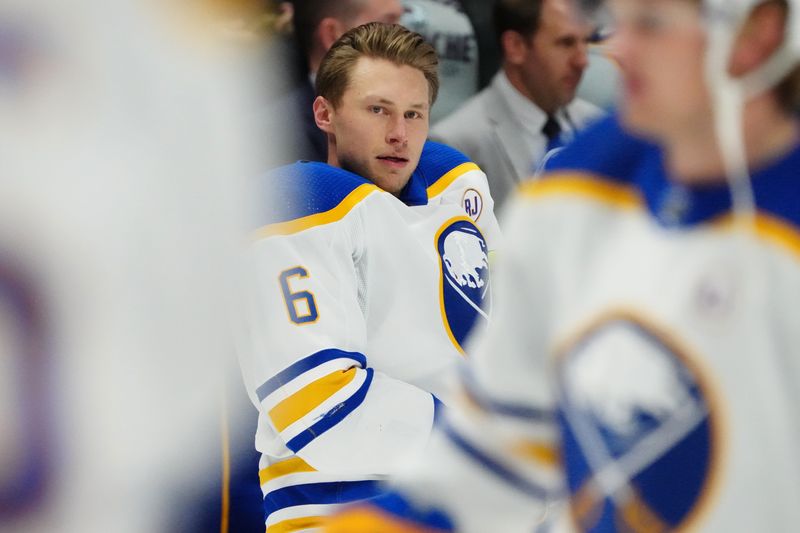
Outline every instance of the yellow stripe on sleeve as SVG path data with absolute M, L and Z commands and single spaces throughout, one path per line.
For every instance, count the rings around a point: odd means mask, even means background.
M 346 386 L 354 379 L 357 369 L 352 368 L 345 371 L 337 370 L 309 384 L 281 402 L 269 411 L 270 418 L 278 431 L 282 431 L 317 407 L 334 394 Z
M 275 463 L 259 471 L 259 478 L 261 487 L 272 480 L 289 474 L 305 472 L 315 472 L 315 469 L 299 457 L 291 457 L 291 458 Z
M 791 253 L 800 260 L 800 230 L 795 226 L 774 216 L 761 212 L 757 212 L 755 218 L 755 224 L 743 226 L 754 232 L 759 239 L 771 242 L 785 249 Z M 733 228 L 736 220 L 734 216 L 728 214 L 715 221 L 716 226 L 725 229 Z
M 619 207 L 624 208 L 634 208 L 642 206 L 642 200 L 636 188 L 625 184 L 612 183 L 605 179 L 587 174 L 573 173 L 555 173 L 548 175 L 545 179 L 524 182 L 518 190 L 523 197 L 536 198 L 555 195 L 581 196 Z
M 797 227 L 773 217 L 760 212 L 756 218 L 756 231 L 760 237 L 782 246 L 795 254 L 796 257 L 800 258 L 800 232 Z
M 528 460 L 532 460 L 538 463 L 553 467 L 560 465 L 560 455 L 557 449 L 553 447 L 539 442 L 529 441 L 523 441 L 512 447 L 512 453 L 516 456 Z
M 474 162 L 467 162 L 459 165 L 446 173 L 433 184 L 427 188 L 427 195 L 429 199 L 435 197 L 443 192 L 458 178 L 470 171 L 475 170 L 481 170 Z
M 320 516 L 313 516 L 311 517 L 305 517 L 281 521 L 266 528 L 266 533 L 287 533 L 314 528 L 319 528 L 325 525 L 328 517 Z
M 373 184 L 362 184 L 346 196 L 337 206 L 330 210 L 323 212 L 280 223 L 268 225 L 261 228 L 255 232 L 255 240 L 278 235 L 290 235 L 314 227 L 331 223 L 340 220 L 351 211 L 353 207 L 373 192 L 381 190 Z
M 363 506 L 358 506 L 342 512 L 330 518 L 325 529 L 326 533 L 442 533 L 442 530 L 418 525 L 396 518 L 378 510 Z

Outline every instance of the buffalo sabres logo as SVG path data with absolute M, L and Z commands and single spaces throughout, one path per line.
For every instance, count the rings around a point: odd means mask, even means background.
M 661 340 L 650 328 L 628 316 L 617 316 L 595 327 L 563 355 L 560 367 L 561 416 L 564 451 L 573 515 L 581 531 L 669 531 L 682 528 L 696 509 L 708 487 L 717 453 L 711 408 L 696 372 L 674 346 Z
M 453 342 L 460 351 L 467 336 L 479 319 L 484 321 L 488 320 L 491 309 L 491 292 L 488 263 L 488 249 L 484 238 L 473 222 L 465 217 L 458 217 L 447 222 L 437 233 L 436 243 L 441 269 L 440 291 L 443 320 Z

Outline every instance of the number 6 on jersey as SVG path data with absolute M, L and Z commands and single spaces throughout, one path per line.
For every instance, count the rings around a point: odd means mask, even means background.
M 306 278 L 309 276 L 307 270 L 299 266 L 284 271 L 280 274 L 279 279 L 286 307 L 291 321 L 298 325 L 302 325 L 316 322 L 319 317 L 315 300 L 313 294 L 308 291 L 302 291 L 292 292 L 289 282 L 290 278 L 296 277 L 301 278 Z

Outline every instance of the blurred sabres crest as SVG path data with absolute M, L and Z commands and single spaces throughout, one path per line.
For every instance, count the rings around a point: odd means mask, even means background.
M 567 474 L 574 516 L 584 531 L 616 530 L 614 524 L 625 524 L 624 530 L 639 531 L 647 523 L 647 530 L 664 531 L 684 528 L 708 492 L 717 450 L 711 406 L 699 375 L 684 355 L 641 322 L 627 316 L 614 316 L 593 328 L 565 353 L 560 362 L 561 415 Z
M 435 239 L 441 268 L 440 294 L 443 319 L 453 341 L 458 349 L 463 351 L 463 344 L 477 322 L 489 321 L 492 303 L 488 261 L 488 249 L 484 237 L 472 221 L 466 218 L 456 218 L 449 221 L 439 230 Z

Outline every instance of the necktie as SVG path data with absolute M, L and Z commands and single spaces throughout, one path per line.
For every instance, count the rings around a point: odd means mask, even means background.
M 547 139 L 547 151 L 549 151 L 560 146 L 561 144 L 560 136 L 561 132 L 561 128 L 557 120 L 552 115 L 548 115 L 547 120 L 541 130 Z

